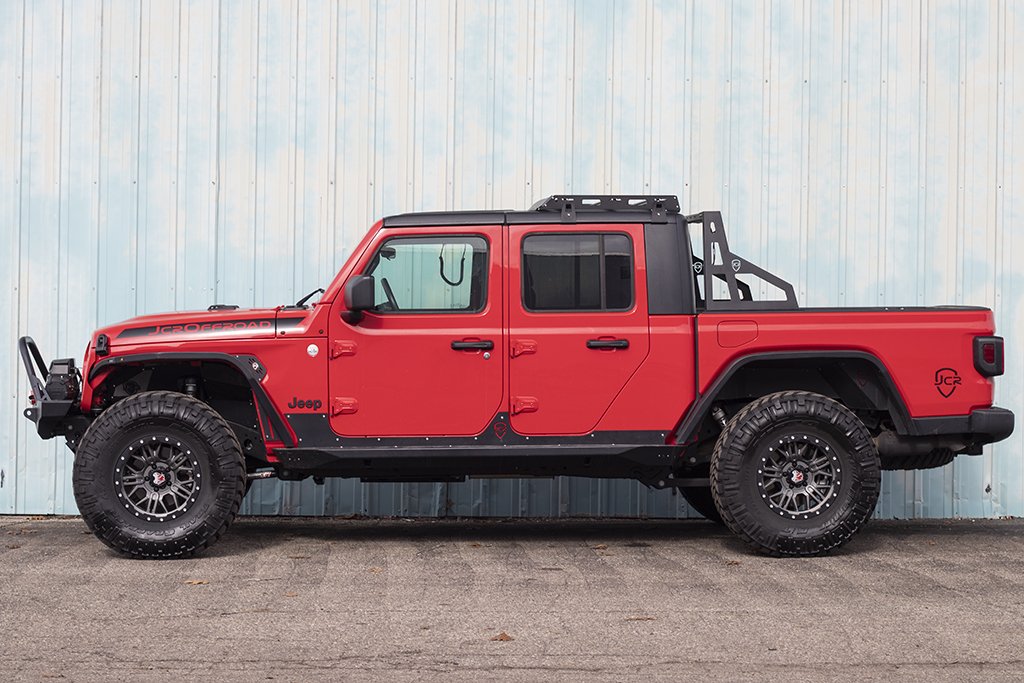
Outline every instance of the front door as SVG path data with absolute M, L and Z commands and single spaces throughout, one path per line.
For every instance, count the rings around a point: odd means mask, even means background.
M 617 395 L 648 354 L 649 340 L 643 225 L 583 225 L 566 232 L 563 225 L 509 226 L 508 308 L 509 312 L 509 372 L 511 423 L 516 432 L 528 435 L 581 435 L 593 431 Z
M 353 437 L 400 436 L 474 436 L 487 428 L 504 401 L 503 360 L 506 356 L 502 314 L 502 229 L 499 225 L 474 227 L 385 229 L 352 272 L 374 276 L 376 292 L 375 307 L 354 325 L 342 320 L 343 297 L 339 296 L 331 315 L 329 377 L 331 425 L 336 433 Z

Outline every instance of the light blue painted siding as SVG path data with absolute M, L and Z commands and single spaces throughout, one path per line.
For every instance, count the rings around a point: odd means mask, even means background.
M 819 306 L 978 304 L 992 306 L 1008 346 L 1007 375 L 998 382 L 997 402 L 1024 414 L 1024 50 L 1024 2 L 564 2 L 114 2 L 0 1 L 0 320 L 10 332 L 0 348 L 0 513 L 73 513 L 69 452 L 56 442 L 41 442 L 20 414 L 28 392 L 13 351 L 16 336 L 30 332 L 49 355 L 80 355 L 92 328 L 138 314 L 203 307 L 216 301 L 261 306 L 285 303 L 328 281 L 372 221 L 390 212 L 527 206 L 540 196 L 562 192 L 677 192 L 687 210 L 721 209 L 740 253 L 794 281 L 801 303 Z M 478 480 L 459 485 L 259 482 L 244 507 L 248 512 L 274 514 L 520 515 L 684 516 L 690 513 L 679 497 L 625 481 Z M 1019 436 L 938 471 L 886 474 L 878 514 L 885 517 L 1024 515 L 1024 439 Z

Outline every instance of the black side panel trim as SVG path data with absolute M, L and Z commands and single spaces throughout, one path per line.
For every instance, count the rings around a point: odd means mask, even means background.
M 428 451 L 435 448 L 446 449 L 464 448 L 473 449 L 493 447 L 511 452 L 517 447 L 526 447 L 530 450 L 550 446 L 557 447 L 580 446 L 604 448 L 611 447 L 623 450 L 641 447 L 652 447 L 677 451 L 678 449 L 666 443 L 668 433 L 660 431 L 600 431 L 582 436 L 524 436 L 512 430 L 507 412 L 498 413 L 487 428 L 478 435 L 458 437 L 364 437 L 342 436 L 333 431 L 327 413 L 287 413 L 285 417 L 297 436 L 302 449 L 344 449 L 345 453 L 351 449 L 392 450 L 396 452 Z
M 650 315 L 695 314 L 691 270 L 687 265 L 690 261 L 686 242 L 688 238 L 680 221 L 676 219 L 667 225 L 645 225 L 644 232 L 648 302 L 648 311 Z
M 563 475 L 606 478 L 632 478 L 659 489 L 676 485 L 677 473 L 673 465 L 676 455 L 671 447 L 660 448 L 583 444 L 574 446 L 495 446 L 454 448 L 436 447 L 417 449 L 364 448 L 291 448 L 278 450 L 278 476 L 283 479 L 299 479 L 310 475 L 352 477 L 368 481 L 461 481 L 467 476 L 534 476 L 547 477 Z
M 157 352 L 146 354 L 137 354 L 107 358 L 93 365 L 89 372 L 90 381 L 101 371 L 111 367 L 171 362 L 207 361 L 225 363 L 237 369 L 248 382 L 258 405 L 260 416 L 269 421 L 273 433 L 269 436 L 275 436 L 288 447 L 294 447 L 295 443 L 288 428 L 275 408 L 261 383 L 262 378 L 267 374 L 259 360 L 252 356 L 238 356 L 221 353 L 197 353 Z

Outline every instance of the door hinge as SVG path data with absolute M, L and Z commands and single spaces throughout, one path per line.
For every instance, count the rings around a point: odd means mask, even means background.
M 537 345 L 536 341 L 529 339 L 514 340 L 511 346 L 511 357 L 514 358 L 523 355 L 536 353 Z
M 517 396 L 512 398 L 512 415 L 523 413 L 537 412 L 539 406 L 539 402 L 537 398 L 529 396 Z
M 354 341 L 336 341 L 331 343 L 330 352 L 330 359 L 334 359 L 343 356 L 351 356 L 356 354 L 357 346 Z
M 358 411 L 358 403 L 355 398 L 347 397 L 340 397 L 338 398 L 334 398 L 331 403 L 331 415 L 333 416 L 337 415 L 352 414 Z

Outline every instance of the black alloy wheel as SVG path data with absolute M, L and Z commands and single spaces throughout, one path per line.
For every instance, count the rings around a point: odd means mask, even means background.
M 821 554 L 842 546 L 869 520 L 877 501 L 880 487 L 879 457 L 870 434 L 859 418 L 845 406 L 825 396 L 804 391 L 784 391 L 765 396 L 747 405 L 726 425 L 715 446 L 710 469 L 712 495 L 726 525 L 745 542 L 762 553 L 777 556 L 801 556 Z
M 114 404 L 96 419 L 83 436 L 76 453 L 72 480 L 76 501 L 87 526 L 101 541 L 120 553 L 135 558 L 163 558 L 186 557 L 210 547 L 225 532 L 238 511 L 246 484 L 244 459 L 235 433 L 218 413 L 207 404 L 184 394 L 162 391 L 137 393 Z

